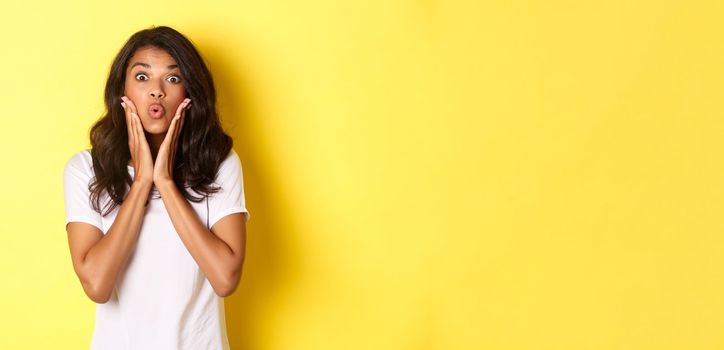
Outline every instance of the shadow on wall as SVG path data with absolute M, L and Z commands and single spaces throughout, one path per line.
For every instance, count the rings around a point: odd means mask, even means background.
M 234 140 L 234 147 L 242 162 L 246 203 L 251 215 L 250 223 L 247 228 L 246 254 L 240 284 L 232 295 L 224 299 L 225 305 L 228 336 L 231 348 L 235 350 L 256 349 L 265 343 L 262 335 L 269 334 L 259 327 L 266 327 L 268 317 L 273 311 L 273 304 L 282 290 L 288 292 L 295 282 L 281 277 L 290 275 L 282 271 L 289 257 L 284 258 L 278 253 L 284 250 L 280 245 L 289 245 L 289 242 L 281 242 L 278 238 L 289 236 L 280 234 L 281 227 L 277 224 L 281 215 L 274 211 L 285 199 L 278 195 L 279 191 L 272 191 L 270 185 L 263 179 L 275 178 L 264 172 L 271 169 L 259 155 L 263 143 L 254 142 L 253 122 L 250 118 L 254 100 L 253 95 L 254 87 L 246 85 L 244 60 L 228 56 L 224 47 L 231 43 L 244 47 L 246 42 L 237 38 L 229 38 L 229 32 L 217 27 L 210 30 L 206 29 L 193 41 L 197 44 L 213 75 L 219 100 L 224 100 L 219 112 L 225 130 Z M 255 52 L 249 48 L 236 51 L 247 52 Z

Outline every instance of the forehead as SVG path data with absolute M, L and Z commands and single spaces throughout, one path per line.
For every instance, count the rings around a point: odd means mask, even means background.
M 176 60 L 166 51 L 157 47 L 144 47 L 135 51 L 128 63 L 128 67 L 132 67 L 136 63 L 142 63 L 150 65 L 153 68 L 164 68 L 170 65 L 176 65 Z

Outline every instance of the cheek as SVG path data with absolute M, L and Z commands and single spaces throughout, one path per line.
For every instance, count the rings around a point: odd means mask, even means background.
M 182 89 L 173 89 L 167 90 L 167 100 L 172 101 L 173 104 L 177 106 L 186 98 L 187 98 L 187 94 L 185 89 L 181 88 Z
M 177 99 L 182 100 L 187 97 L 186 89 L 182 86 L 174 86 L 174 87 L 167 89 L 169 97 L 174 97 L 174 99 Z
M 132 100 L 137 100 L 141 93 L 139 90 L 138 86 L 127 80 L 124 85 L 124 95 L 126 96 Z

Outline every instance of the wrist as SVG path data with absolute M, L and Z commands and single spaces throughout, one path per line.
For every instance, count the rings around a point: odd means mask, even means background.
M 170 178 L 161 178 L 159 179 L 154 179 L 153 183 L 159 191 L 163 191 L 170 188 L 175 187 L 175 182 Z
M 144 179 L 134 179 L 132 183 L 132 187 L 140 187 L 144 189 L 148 189 L 150 190 L 153 186 L 153 181 Z

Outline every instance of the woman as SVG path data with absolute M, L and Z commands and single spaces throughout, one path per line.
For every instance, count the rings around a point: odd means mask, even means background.
M 140 31 L 132 35 L 114 59 L 105 88 L 106 113 L 90 130 L 91 149 L 78 152 L 69 159 L 64 170 L 66 225 L 73 266 L 86 294 L 96 303 L 96 321 L 90 349 L 228 349 L 223 298 L 233 293 L 239 283 L 244 259 L 246 229 L 249 213 L 245 206 L 241 162 L 232 147 L 232 139 L 222 130 L 216 110 L 216 95 L 212 77 L 199 53 L 188 39 L 174 29 L 161 26 Z

